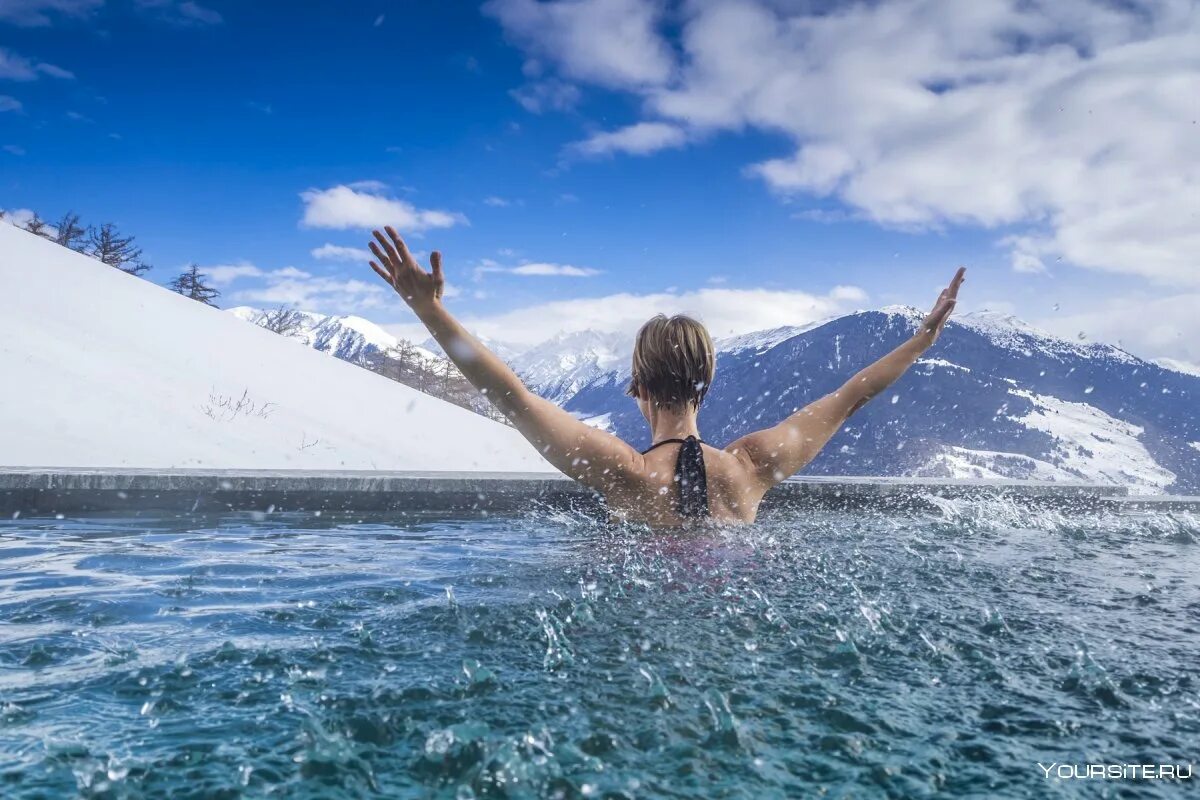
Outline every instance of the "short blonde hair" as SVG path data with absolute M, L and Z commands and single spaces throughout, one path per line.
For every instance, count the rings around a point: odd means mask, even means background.
M 688 406 L 698 409 L 711 385 L 715 372 L 715 349 L 707 329 L 695 319 L 682 315 L 667 317 L 661 314 L 647 321 L 637 333 L 632 360 L 632 375 L 627 393 L 635 397 L 644 396 L 659 405 L 681 410 Z

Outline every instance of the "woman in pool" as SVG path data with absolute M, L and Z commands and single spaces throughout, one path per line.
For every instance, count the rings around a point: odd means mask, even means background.
M 700 518 L 732 523 L 752 522 L 764 493 L 808 464 L 853 413 L 899 378 L 936 339 L 954 307 L 965 272 L 961 267 L 911 340 L 853 376 L 839 390 L 818 399 L 773 427 L 747 434 L 721 450 L 701 442 L 696 417 L 715 371 L 715 351 L 709 334 L 699 322 L 684 316 L 652 318 L 637 334 L 629 389 L 651 428 L 653 445 L 641 453 L 614 435 L 586 425 L 561 408 L 531 392 L 502 360 L 483 346 L 441 305 L 444 283 L 440 252 L 431 253 L 431 273 L 423 270 L 392 227 L 386 227 L 387 236 L 376 230 L 370 246 L 377 259 L 370 267 L 405 300 L 460 370 L 558 470 L 604 495 L 609 511 L 627 520 L 662 527 L 680 526 Z

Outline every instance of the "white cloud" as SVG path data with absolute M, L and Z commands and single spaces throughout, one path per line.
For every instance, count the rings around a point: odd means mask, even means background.
M 572 265 L 547 262 L 528 262 L 513 266 L 503 265 L 491 259 L 482 259 L 474 270 L 474 279 L 479 280 L 483 275 L 491 273 L 499 273 L 530 277 L 589 277 L 601 274 L 600 270 Z
M 489 196 L 484 198 L 483 203 L 491 207 L 503 208 L 511 206 L 511 201 L 501 197 L 495 196 Z
M 103 5 L 104 0 L 0 0 L 0 22 L 5 22 L 25 27 L 41 27 L 51 25 L 53 15 L 68 17 L 84 17 Z
M 622 293 L 599 297 L 554 301 L 492 315 L 462 317 L 464 324 L 481 335 L 518 346 L 531 346 L 562 332 L 571 332 L 589 329 L 633 335 L 640 325 L 655 314 L 688 313 L 700 319 L 715 337 L 744 333 L 785 325 L 802 325 L 850 310 L 845 300 L 834 295 L 846 296 L 852 287 L 841 287 L 828 295 L 817 295 L 799 291 L 782 291 L 763 289 L 730 289 L 714 287 L 687 292 L 664 292 L 645 294 Z M 398 324 L 393 331 L 412 336 L 420 332 L 412 326 Z
M 18 145 L 10 144 L 6 144 L 1 148 L 6 152 L 16 156 L 23 156 L 27 153 L 24 148 Z
M 829 293 L 830 298 L 837 301 L 842 301 L 850 303 L 865 303 L 868 299 L 868 295 L 862 288 L 850 285 L 837 285 Z
M 1133 292 L 1105 302 L 1093 302 L 1087 311 L 1060 314 L 1048 318 L 1032 320 L 1037 326 L 1067 338 L 1076 339 L 1082 334 L 1085 340 L 1118 344 L 1131 352 L 1144 358 L 1169 358 L 1200 364 L 1200 292 L 1170 294 Z
M 31 209 L 23 208 L 18 209 L 0 209 L 4 214 L 0 221 L 6 222 L 20 228 L 24 228 L 30 220 L 34 218 L 35 214 Z
M 584 156 L 601 156 L 616 153 L 627 153 L 635 155 L 647 155 L 664 149 L 681 147 L 687 140 L 687 134 L 677 126 L 659 122 L 640 122 L 613 131 L 596 133 L 584 140 L 570 145 L 569 149 Z
M 189 0 L 181 2 L 174 0 L 137 0 L 137 4 L 140 8 L 152 12 L 162 20 L 179 25 L 197 26 L 202 25 L 215 25 L 223 22 L 223 17 L 219 12 Z
M 445 228 L 467 223 L 463 215 L 449 211 L 420 209 L 407 201 L 385 195 L 386 186 L 374 181 L 365 181 L 354 184 L 340 185 L 321 190 L 311 189 L 300 194 L 306 208 L 301 224 L 306 227 L 338 229 L 368 229 L 390 225 L 403 232 L 417 232 L 432 228 Z
M 386 307 L 394 293 L 379 281 L 368 281 L 315 275 L 292 266 L 265 270 L 247 262 L 200 267 L 214 285 L 225 286 L 237 282 L 241 288 L 226 293 L 226 298 L 232 302 L 264 306 L 284 305 L 326 313 L 345 313 Z
M 343 261 L 350 262 L 369 262 L 374 256 L 366 249 L 335 245 L 327 243 L 322 246 L 311 251 L 312 257 L 321 260 Z
M 656 32 L 663 5 L 657 0 L 570 0 L 566 2 L 541 2 L 537 0 L 489 0 L 484 6 L 485 12 L 497 18 L 511 37 L 534 54 L 556 59 L 567 77 L 611 87 L 634 87 L 661 83 L 668 78 L 672 70 L 670 50 Z
M 203 267 L 202 272 L 209 277 L 210 281 L 218 286 L 227 285 L 239 279 L 249 277 L 261 277 L 266 273 L 259 268 L 247 262 L 230 265 L 216 265 Z
M 540 114 L 549 111 L 567 111 L 573 109 L 581 98 L 581 91 L 572 84 L 556 79 L 549 79 L 541 81 L 536 81 L 511 91 L 510 95 L 526 110 L 534 114 Z
M 0 46 L 0 79 L 26 82 L 36 80 L 42 75 L 63 79 L 71 79 L 75 77 L 73 73 L 55 65 L 43 62 L 36 62 L 9 49 Z M 4 0 L 0 0 L 0 9 L 2 9 Z
M 23 107 L 22 103 L 14 97 L 6 95 L 0 95 L 0 112 L 19 112 Z
M 675 123 L 693 137 L 708 131 L 756 129 L 786 136 L 794 145 L 791 153 L 750 165 L 750 171 L 778 192 L 831 197 L 868 220 L 909 230 L 957 225 L 1018 229 L 1012 264 L 1020 271 L 1041 271 L 1050 259 L 1182 285 L 1200 285 L 1200 138 L 1197 134 L 1195 98 L 1200 96 L 1200 15 L 1193 0 L 1151 0 L 1119 4 L 1100 0 L 886 0 L 837 6 L 776 0 L 717 0 L 684 4 L 678 19 L 680 53 L 676 58 L 657 28 L 657 3 L 619 25 L 589 19 L 591 3 L 574 1 L 493 0 L 490 7 L 513 39 L 568 77 L 635 92 L 648 119 Z M 635 38 L 653 66 L 624 74 L 619 59 L 597 55 L 627 54 Z M 586 35 L 573 33 L 584 18 Z
M 509 270 L 511 274 L 523 276 L 554 276 L 577 277 L 589 277 L 599 274 L 599 270 L 571 265 L 540 262 L 522 264 Z

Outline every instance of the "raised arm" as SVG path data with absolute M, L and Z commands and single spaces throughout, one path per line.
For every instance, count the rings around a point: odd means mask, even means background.
M 554 466 L 567 475 L 597 490 L 605 491 L 622 476 L 639 467 L 641 457 L 633 448 L 613 435 L 584 424 L 554 404 L 529 391 L 512 369 L 467 331 L 443 306 L 441 300 L 444 289 L 441 254 L 435 250 L 430 257 L 432 272 L 427 272 L 418 264 L 394 229 L 386 227 L 387 237 L 377 230 L 369 246 L 380 262 L 371 261 L 373 270 L 400 294 L 467 379 L 488 398 L 542 454 Z
M 851 415 L 894 382 L 935 342 L 954 308 L 959 288 L 964 280 L 965 268 L 960 268 L 948 286 L 941 293 L 933 309 L 925 318 L 913 337 L 882 358 L 860 371 L 836 391 L 809 404 L 774 427 L 751 433 L 725 448 L 738 455 L 763 485 L 769 487 L 791 476 L 813 459 Z

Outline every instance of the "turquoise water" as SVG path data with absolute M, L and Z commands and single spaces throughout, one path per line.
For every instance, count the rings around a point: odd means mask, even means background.
M 8 520 L 0 523 L 0 795 L 6 798 L 469 797 L 1195 797 L 1192 781 L 1047 779 L 1037 763 L 1189 764 L 1200 757 L 1200 521 L 1190 515 L 1063 514 L 993 503 L 945 503 L 933 514 L 813 513 L 770 518 L 747 530 L 668 535 L 607 530 L 580 519 L 535 511 L 516 519 L 411 521 L 305 514 Z

